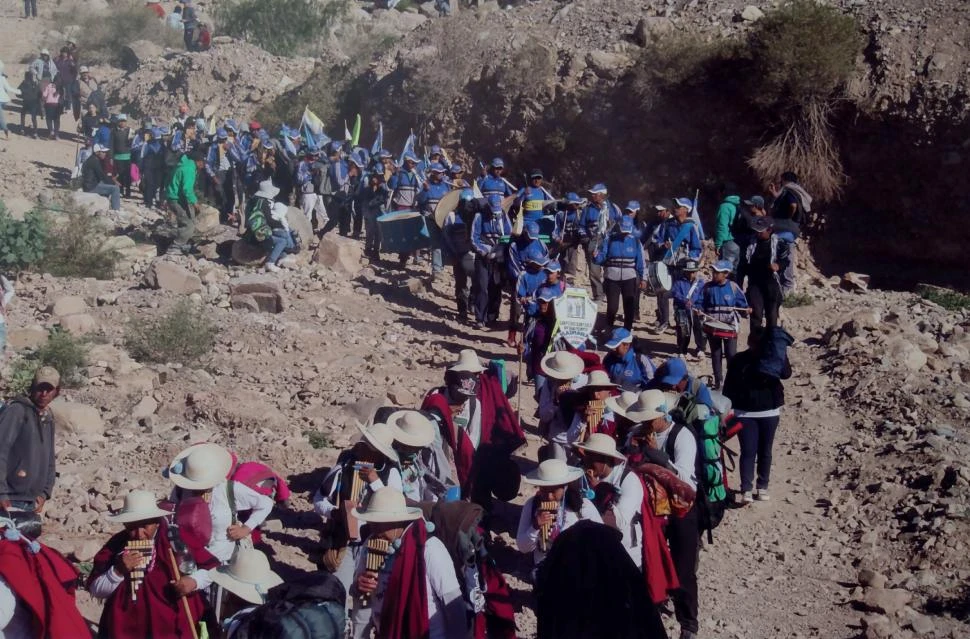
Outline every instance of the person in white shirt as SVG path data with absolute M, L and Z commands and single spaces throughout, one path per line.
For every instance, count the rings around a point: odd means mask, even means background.
M 392 413 L 387 417 L 387 424 L 391 429 L 394 438 L 393 446 L 400 459 L 402 490 L 406 498 L 413 502 L 435 502 L 444 497 L 450 488 L 458 486 L 451 476 L 450 466 L 440 445 L 435 439 L 437 429 L 434 423 L 417 410 L 400 410 Z
M 211 531 L 206 549 L 223 564 L 230 560 L 240 542 L 252 543 L 250 536 L 255 528 L 262 524 L 273 508 L 273 501 L 271 497 L 259 493 L 242 483 L 228 479 L 234 464 L 233 456 L 228 450 L 216 444 L 202 443 L 191 446 L 177 455 L 168 468 L 167 475 L 175 486 L 171 499 L 176 503 L 176 517 L 183 507 L 195 509 L 201 508 L 200 500 L 206 506 L 211 524 Z M 180 581 L 174 588 L 180 594 L 186 594 L 194 590 L 207 588 L 211 583 L 208 571 L 199 569 Z M 238 521 L 238 514 L 246 511 L 250 513 L 245 522 Z
M 626 457 L 617 450 L 615 439 L 603 433 L 597 433 L 590 436 L 586 443 L 575 445 L 582 452 L 583 464 L 589 485 L 596 491 L 598 504 L 606 504 L 600 509 L 604 523 L 617 529 L 622 533 L 624 547 L 638 568 L 643 566 L 642 547 L 643 535 L 641 517 L 641 510 L 643 502 L 643 484 L 636 474 L 627 470 Z
M 462 639 L 470 635 L 465 604 L 452 559 L 442 541 L 427 534 L 427 524 L 422 518 L 421 509 L 407 506 L 403 493 L 393 488 L 388 487 L 377 491 L 364 509 L 355 509 L 354 515 L 367 524 L 369 544 L 374 540 L 386 541 L 393 550 L 387 554 L 380 568 L 375 571 L 368 568 L 367 552 L 358 559 L 355 581 L 351 591 L 355 612 L 362 607 L 370 608 L 371 616 L 364 629 L 354 626 L 354 637 L 368 636 L 372 627 L 380 638 L 405 639 L 409 636 L 424 636 L 430 639 Z M 420 576 L 423 571 L 424 579 L 421 584 Z
M 516 537 L 516 543 L 519 550 L 525 553 L 531 552 L 535 568 L 539 566 L 559 535 L 580 520 L 591 520 L 602 524 L 602 518 L 580 485 L 584 477 L 583 469 L 567 465 L 563 460 L 551 459 L 542 462 L 537 469 L 525 475 L 522 480 L 537 487 L 536 493 L 523 504 Z

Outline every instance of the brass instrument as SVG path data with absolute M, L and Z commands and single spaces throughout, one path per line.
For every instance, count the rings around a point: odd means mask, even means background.
M 140 555 L 142 559 L 140 566 L 132 570 L 129 575 L 129 582 L 131 598 L 132 602 L 137 601 L 137 593 L 144 580 L 146 571 L 147 563 L 153 551 L 154 540 L 130 540 L 125 547 L 126 552 Z
M 552 524 L 544 524 L 540 527 L 539 544 L 538 542 L 539 549 L 543 552 L 548 552 L 550 545 L 550 536 L 552 528 Z M 558 514 L 559 506 L 559 502 L 551 500 L 538 502 L 538 512 L 548 512 Z
M 385 563 L 390 549 L 390 542 L 385 539 L 371 537 L 366 544 L 365 567 L 365 571 L 373 574 L 376 578 Z M 365 606 L 369 603 L 370 597 L 370 593 L 363 593 L 361 597 L 362 601 Z
M 369 485 L 363 474 L 374 468 L 374 464 L 365 462 L 357 462 L 352 465 L 354 471 L 351 477 L 350 491 L 346 499 L 341 500 L 339 493 L 344 491 L 338 491 L 338 505 L 343 513 L 349 538 L 353 540 L 360 540 L 359 532 L 360 524 L 351 512 L 355 506 L 359 506 Z
M 583 442 L 591 434 L 596 433 L 605 410 L 605 399 L 592 399 L 588 402 L 586 414 L 586 427 L 582 435 Z

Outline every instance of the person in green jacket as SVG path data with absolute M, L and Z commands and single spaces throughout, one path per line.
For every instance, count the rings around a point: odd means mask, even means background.
M 194 219 L 199 213 L 198 199 L 195 192 L 196 176 L 203 169 L 204 157 L 198 149 L 189 154 L 182 154 L 165 188 L 165 195 L 169 208 L 175 216 L 178 230 L 170 251 L 186 253 L 190 250 L 190 241 L 195 231 Z
M 721 202 L 716 215 L 716 225 L 714 239 L 715 245 L 720 259 L 731 261 L 732 267 L 736 270 L 740 256 L 740 249 L 733 235 L 732 230 L 735 220 L 741 212 L 741 201 L 740 196 L 735 194 L 737 190 L 733 184 L 723 183 L 720 189 Z

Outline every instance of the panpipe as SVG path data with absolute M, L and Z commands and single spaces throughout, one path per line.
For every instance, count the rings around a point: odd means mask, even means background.
M 130 571 L 129 578 L 130 592 L 132 601 L 137 601 L 137 593 L 144 580 L 148 560 L 153 552 L 154 540 L 130 540 L 125 547 L 125 552 L 140 555 L 142 562 L 138 567 Z
M 552 528 L 552 524 L 542 524 L 540 528 L 539 543 L 539 549 L 543 552 L 548 552 L 550 545 L 550 537 Z M 551 500 L 539 502 L 537 508 L 539 512 L 549 512 L 554 514 L 558 514 L 559 506 L 559 502 Z
M 371 537 L 366 544 L 365 567 L 366 572 L 371 573 L 376 577 L 386 562 L 390 547 L 390 542 L 385 539 Z M 370 593 L 363 593 L 361 598 L 365 606 L 370 598 Z
M 360 523 L 353 515 L 351 511 L 355 505 L 359 507 L 369 483 L 362 473 L 374 469 L 373 463 L 361 462 L 355 462 L 353 466 L 350 489 L 347 499 L 342 502 L 341 507 L 346 525 L 349 539 L 354 540 L 360 540 Z
M 586 416 L 586 435 L 596 433 L 605 410 L 605 400 L 601 399 L 593 399 L 588 402 Z

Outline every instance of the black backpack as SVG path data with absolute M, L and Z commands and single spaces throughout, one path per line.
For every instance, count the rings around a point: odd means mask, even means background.
M 730 225 L 730 232 L 735 238 L 749 234 L 751 231 L 748 217 L 742 209 L 742 204 L 733 205 L 735 208 L 735 213 Z
M 347 596 L 344 587 L 334 575 L 324 572 L 318 572 L 293 582 L 286 582 L 269 590 L 267 602 L 255 609 L 244 618 L 234 635 L 234 639 L 339 639 L 344 636 L 346 621 L 345 605 Z

